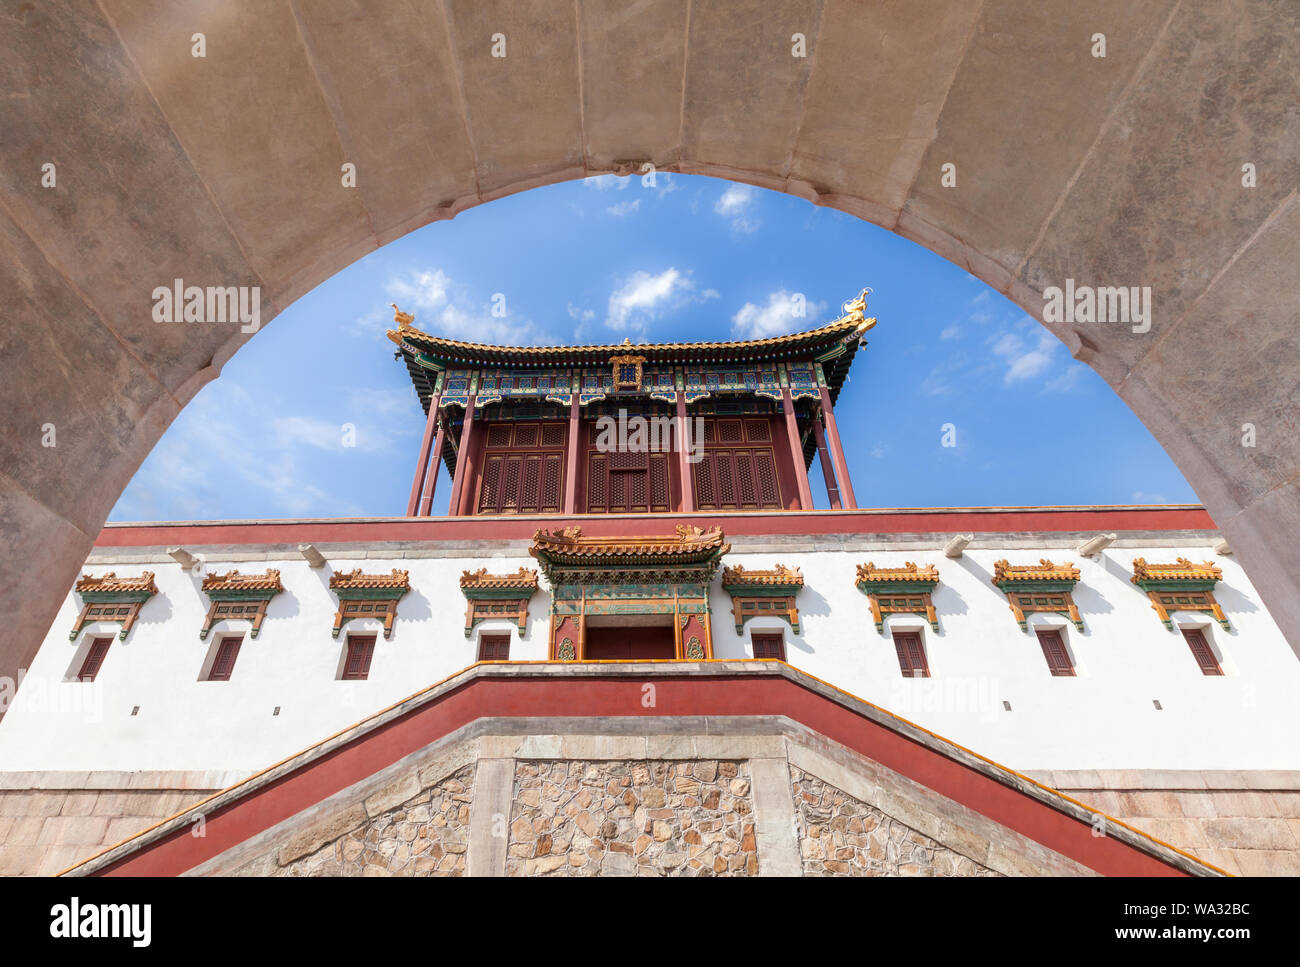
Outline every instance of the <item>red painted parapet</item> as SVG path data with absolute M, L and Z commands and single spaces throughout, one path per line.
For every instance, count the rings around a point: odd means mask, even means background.
M 1150 532 L 1217 529 L 1207 511 L 1197 504 L 1147 507 L 1067 507 L 882 509 L 799 512 L 782 511 L 764 512 L 672 514 L 517 515 L 491 516 L 109 524 L 99 533 L 95 547 L 190 546 L 399 541 L 530 540 L 539 527 L 558 529 L 578 524 L 590 536 L 619 537 L 646 533 L 648 520 L 653 531 L 670 530 L 675 522 L 704 527 L 721 526 L 730 537 L 773 535 L 881 534 L 942 535 L 973 533 Z
M 1090 869 L 1105 875 L 1179 875 L 1216 872 L 1189 856 L 1107 817 L 1107 836 L 1094 835 L 1097 812 L 906 721 L 775 661 L 683 664 L 667 662 L 596 666 L 529 663 L 476 665 L 212 797 L 66 872 L 91 875 L 176 875 L 196 867 L 474 721 L 502 717 L 611 717 L 782 716 Z M 647 679 L 657 682 L 655 707 L 646 709 L 641 701 Z M 191 815 L 205 816 L 205 836 L 191 836 Z

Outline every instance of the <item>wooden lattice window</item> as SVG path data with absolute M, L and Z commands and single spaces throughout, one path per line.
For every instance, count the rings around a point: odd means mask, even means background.
M 90 682 L 94 681 L 102 665 L 107 652 L 113 640 L 111 636 L 110 637 L 96 638 L 92 641 L 77 677 L 79 681 Z
M 760 634 L 756 633 L 752 636 L 754 659 L 774 659 L 785 660 L 785 652 L 783 636 L 779 634 Z
M 348 635 L 347 640 L 347 653 L 342 676 L 343 680 L 366 680 L 368 676 L 376 640 L 376 635 Z
M 776 464 L 770 420 L 704 417 L 702 439 L 705 445 L 701 460 L 693 468 L 697 508 L 702 509 L 779 509 L 783 506 Z
M 778 509 L 782 506 L 780 496 L 774 453 L 771 447 L 758 448 L 711 448 L 705 450 L 702 459 L 694 466 L 698 509 Z
M 1041 647 L 1050 671 L 1053 676 L 1062 677 L 1075 677 L 1075 670 L 1064 642 L 1061 632 L 1055 629 L 1035 629 Z
M 588 455 L 587 510 L 591 513 L 608 513 L 670 510 L 670 486 L 669 454 L 664 451 L 665 444 L 660 444 L 658 449 L 618 450 L 603 452 L 593 449 L 599 432 L 593 423 L 591 432 L 593 448 Z
M 208 677 L 208 681 L 229 681 L 243 640 L 243 635 L 223 637 L 220 643 Z
M 478 661 L 504 661 L 509 659 L 510 635 L 493 635 L 485 634 L 480 636 Z
M 564 424 L 554 423 L 543 424 L 541 430 L 541 445 L 544 447 L 561 447 L 565 444 L 566 430 Z
M 503 514 L 559 512 L 562 492 L 564 425 L 521 422 L 489 424 L 486 443 L 487 453 L 479 480 L 477 507 L 478 514 Z
M 895 632 L 893 636 L 901 672 L 904 677 L 931 677 L 920 633 L 916 632 L 901 632 Z
M 1224 672 L 1204 634 L 1199 628 L 1182 628 L 1182 633 L 1203 675 L 1210 676 L 1222 676 Z

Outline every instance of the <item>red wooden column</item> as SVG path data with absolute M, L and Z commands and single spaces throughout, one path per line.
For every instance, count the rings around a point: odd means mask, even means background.
M 421 444 L 411 492 L 406 513 L 408 517 L 415 516 L 417 512 L 421 491 L 428 468 L 430 451 L 438 420 L 438 409 L 439 397 L 435 394 L 431 399 L 426 425 Z
M 838 487 L 836 486 L 835 473 L 827 449 L 825 437 L 821 421 L 817 419 L 813 419 L 813 426 L 818 453 L 823 474 L 826 484 L 831 509 L 842 509 Z
M 566 472 L 564 492 L 563 510 L 565 514 L 577 514 L 576 486 L 579 470 L 579 455 L 584 447 L 584 442 L 580 437 L 582 427 L 578 393 L 572 393 L 570 401 L 570 412 L 568 434 L 566 444 Z
M 428 472 L 426 478 L 418 512 L 420 516 L 430 516 L 432 502 L 446 439 L 446 427 L 443 421 L 440 417 L 431 455 Z
M 689 432 L 687 411 L 684 391 L 678 389 L 676 397 L 677 437 L 679 456 L 679 465 L 681 481 L 682 512 L 691 512 L 695 510 L 693 475 L 694 464 L 689 461 L 689 442 L 692 438 Z
M 457 452 L 456 470 L 448 512 L 450 516 L 457 516 L 462 514 L 461 506 L 468 476 L 471 472 L 469 457 L 475 428 L 474 418 L 475 412 L 476 395 L 471 394 L 468 398 L 463 425 Z
M 820 389 L 821 410 L 826 430 L 826 435 L 832 460 L 839 482 L 839 487 L 845 509 L 856 509 L 857 505 L 842 448 L 828 388 L 823 385 Z
M 793 460 L 799 496 L 800 509 L 807 510 L 813 509 L 813 503 L 801 446 L 796 417 L 790 390 L 786 387 L 782 387 L 782 405 L 785 418 L 787 435 Z

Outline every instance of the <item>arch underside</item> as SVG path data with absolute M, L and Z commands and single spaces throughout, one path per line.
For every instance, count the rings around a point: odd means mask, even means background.
M 0 314 L 5 336 L 0 482 L 0 603 L 16 620 L 0 649 L 0 674 L 13 674 L 30 659 L 114 502 L 177 413 L 249 337 L 235 326 L 153 323 L 152 289 L 173 283 L 262 286 L 262 321 L 364 254 L 429 222 L 529 187 L 605 172 L 657 169 L 720 176 L 790 193 L 871 221 L 944 255 L 1040 318 L 1045 287 L 1065 284 L 1152 286 L 1154 309 L 1149 333 L 1110 323 L 1048 327 L 1122 396 L 1169 452 L 1215 518 L 1292 644 L 1300 648 L 1300 570 L 1295 303 L 1300 125 L 1300 26 L 1285 2 L 1236 2 L 1203 7 L 1173 3 L 918 2 L 864 5 L 840 0 L 786 2 L 653 0 L 634 6 L 540 0 L 413 0 L 407 4 L 105 1 L 27 6 L 0 34 L 5 93 L 0 104 Z M 356 164 L 356 188 L 341 186 L 341 165 Z M 1107 34 L 1106 57 L 1093 57 L 1089 37 Z M 956 165 L 956 188 L 940 185 L 941 166 Z M 506 35 L 506 58 L 491 57 L 495 33 Z M 807 57 L 792 55 L 793 34 L 805 34 Z M 56 187 L 41 187 L 44 163 L 56 168 Z M 1242 164 L 1254 164 L 1256 187 L 1242 186 Z M 202 32 L 207 56 L 193 57 L 191 36 Z M 45 425 L 55 425 L 57 445 L 41 446 Z M 1248 422 L 1257 445 L 1242 446 Z

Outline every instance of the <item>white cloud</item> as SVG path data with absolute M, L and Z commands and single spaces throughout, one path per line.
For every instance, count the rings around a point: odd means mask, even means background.
M 766 307 L 747 302 L 732 316 L 732 333 L 734 338 L 741 339 L 765 338 L 816 327 L 813 322 L 825 307 L 825 303 L 807 301 L 802 295 L 782 289 L 769 294 Z
M 333 450 L 340 451 L 344 450 L 342 425 L 310 417 L 291 416 L 287 417 L 276 417 L 271 424 L 272 435 L 277 447 L 307 446 L 323 450 Z
M 280 401 L 223 380 L 197 396 L 130 482 L 112 516 L 117 520 L 150 520 L 219 519 L 245 513 L 248 505 L 269 507 L 276 513 L 289 515 L 356 516 L 364 512 L 360 506 L 324 490 L 311 481 L 321 478 L 313 451 L 323 449 L 342 451 L 340 424 L 303 417 L 278 418 L 267 433 L 250 433 L 247 428 L 265 425 L 265 413 L 279 409 Z M 357 421 L 357 449 L 343 452 L 356 455 L 367 438 L 373 442 L 371 449 L 383 449 L 392 424 Z M 232 505 L 232 494 L 242 502 Z
M 757 193 L 750 185 L 732 184 L 724 192 L 714 205 L 715 213 L 729 220 L 734 231 L 745 233 L 751 233 L 759 227 L 759 222 L 754 211 L 757 200 Z
M 1166 504 L 1170 503 L 1169 499 L 1163 494 L 1150 494 L 1139 490 L 1132 493 L 1132 503 L 1139 504 Z
M 348 403 L 350 408 L 377 416 L 403 418 L 411 412 L 412 401 L 418 399 L 413 388 L 408 386 L 405 390 L 357 387 L 348 391 Z
M 567 311 L 570 317 L 581 322 L 589 321 L 595 318 L 595 314 L 594 310 L 580 308 L 571 303 L 567 303 Z
M 960 358 L 955 358 L 935 366 L 919 385 L 922 392 L 928 396 L 941 396 L 951 394 L 955 389 L 955 382 L 964 366 L 964 360 Z
M 1067 392 L 1077 386 L 1086 374 L 1087 368 L 1084 364 L 1077 362 L 1071 362 L 1053 379 L 1046 384 L 1045 389 L 1050 392 Z
M 604 174 L 597 176 L 588 177 L 583 180 L 584 186 L 600 191 L 607 191 L 613 189 L 621 191 L 629 187 L 632 181 L 632 177 L 626 176 L 621 177 L 611 174 Z
M 493 315 L 493 300 L 475 306 L 467 287 L 458 285 L 441 269 L 410 272 L 405 276 L 392 279 L 386 285 L 386 293 L 402 310 L 415 315 L 414 325 L 425 332 L 457 340 L 510 345 L 546 345 L 556 343 L 554 337 L 530 319 L 522 317 L 509 310 L 509 300 L 505 317 Z M 379 332 L 396 324 L 389 322 L 381 327 L 375 324 Z M 372 314 L 359 321 L 358 325 L 369 324 Z
M 617 217 L 623 217 L 634 213 L 639 209 L 640 203 L 639 198 L 634 200 L 622 202 L 606 208 L 607 213 Z
M 657 275 L 639 271 L 628 277 L 625 283 L 610 295 L 606 325 L 617 331 L 631 330 L 644 332 L 646 325 L 666 309 L 680 305 L 695 287 L 687 276 L 673 266 Z
M 429 271 L 412 272 L 404 278 L 397 278 L 390 281 L 385 290 L 403 311 L 426 310 L 438 308 L 447 302 L 451 280 L 441 268 Z
M 940 340 L 949 340 L 959 338 L 960 334 L 960 325 L 954 325 L 944 329 L 940 334 Z
M 993 352 L 1007 360 L 1007 369 L 1004 375 L 1004 382 L 1008 385 L 1028 380 L 1043 374 L 1053 365 L 1055 352 L 1060 343 L 1050 332 L 1043 331 L 1038 334 L 1036 341 L 1029 345 L 1018 335 L 1012 332 L 1003 333 L 993 345 Z

